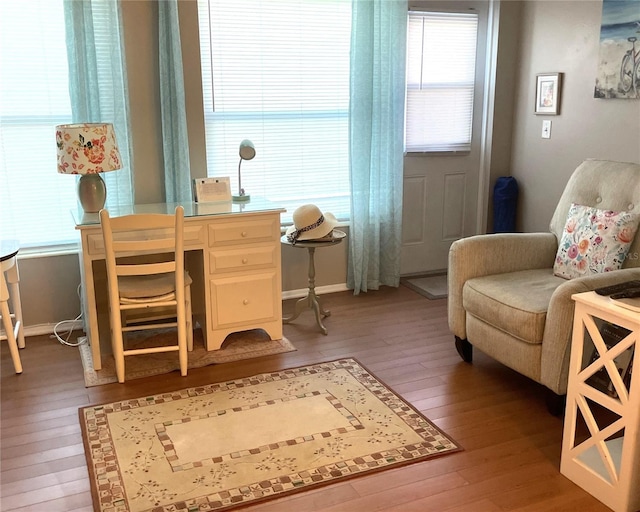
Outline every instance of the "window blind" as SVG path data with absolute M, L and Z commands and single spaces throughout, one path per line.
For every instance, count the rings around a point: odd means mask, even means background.
M 349 58 L 351 19 L 351 6 L 348 0 L 280 0 L 273 2 L 250 0 L 231 2 L 224 0 L 198 0 L 199 14 L 208 176 L 230 176 L 233 192 L 237 193 L 238 146 L 243 139 L 250 139 L 256 147 L 256 158 L 242 163 L 242 184 L 248 194 L 262 196 L 288 209 L 282 220 L 288 222 L 295 207 L 311 202 L 343 219 L 349 216 L 349 164 L 348 160 Z
M 55 125 L 73 122 L 69 91 L 69 67 L 67 59 L 64 9 L 63 0 L 22 0 L 18 2 L 0 2 L 0 147 L 0 238 L 18 238 L 22 247 L 42 248 L 74 243 L 78 240 L 70 210 L 77 209 L 76 177 L 58 174 L 56 164 Z M 91 4 L 94 23 L 102 118 L 110 123 L 116 112 L 125 112 L 115 93 L 112 78 L 118 53 L 112 50 L 114 27 L 118 25 L 112 0 L 93 0 Z M 131 184 L 127 174 L 119 172 L 105 174 L 109 203 L 131 203 Z M 118 140 L 122 153 L 127 151 L 127 137 Z
M 71 177 L 57 174 L 54 125 L 71 122 L 71 108 L 68 90 L 68 69 L 66 57 L 65 26 L 62 1 L 25 0 L 18 2 L 0 2 L 0 146 L 0 238 L 19 238 L 22 247 L 70 242 L 75 239 L 74 228 L 69 210 L 76 205 L 75 179 Z
M 407 91 L 406 105 L 405 148 L 407 152 L 452 151 L 468 151 L 471 145 L 478 18 L 477 14 L 422 12 L 410 11 L 408 23 Z

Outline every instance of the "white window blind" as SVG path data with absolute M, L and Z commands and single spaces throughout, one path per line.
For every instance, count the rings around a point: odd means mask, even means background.
M 75 176 L 57 174 L 56 161 L 55 126 L 73 121 L 70 98 L 63 0 L 22 0 L 0 2 L 0 238 L 17 238 L 22 247 L 43 248 L 77 242 L 77 236 L 71 214 L 71 209 L 78 209 Z M 92 5 L 98 60 L 99 81 L 110 81 L 111 59 L 107 34 L 113 26 L 113 9 L 108 8 L 110 0 L 93 0 Z M 111 186 L 107 175 L 108 201 L 131 201 L 130 182 L 123 185 L 127 191 Z M 107 116 L 114 103 L 112 96 L 101 92 L 101 108 Z
M 0 146 L 0 238 L 19 238 L 22 247 L 70 242 L 75 239 L 74 228 L 69 210 L 76 205 L 75 178 L 57 174 L 56 163 L 55 124 L 71 122 L 71 108 L 68 89 L 68 71 L 65 40 L 65 26 L 62 0 L 53 2 L 46 0 L 25 0 L 18 2 L 0 2 Z
M 233 192 L 237 193 L 238 146 L 243 139 L 250 139 L 256 147 L 256 158 L 242 163 L 242 184 L 247 194 L 262 196 L 288 209 L 282 221 L 289 222 L 293 211 L 299 205 L 313 203 L 341 218 L 349 217 L 348 111 L 349 107 L 349 58 L 351 19 L 351 6 L 349 0 L 280 0 L 276 1 L 248 0 L 233 3 L 226 0 L 198 0 L 199 12 L 208 176 L 230 176 Z
M 411 11 L 408 20 L 408 42 L 405 150 L 411 152 L 464 151 L 470 150 L 472 131 L 474 85 L 478 21 L 477 14 L 422 12 Z

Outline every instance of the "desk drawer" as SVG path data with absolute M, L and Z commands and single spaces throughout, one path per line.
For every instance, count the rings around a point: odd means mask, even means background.
M 204 246 L 205 225 L 203 224 L 190 225 L 185 222 L 184 231 L 184 245 L 186 250 L 193 246 L 200 247 Z M 89 255 L 94 256 L 104 256 L 104 244 L 102 234 L 100 230 L 96 232 L 91 232 L 86 237 L 87 245 L 86 250 Z
M 240 277 L 236 276 L 228 278 L 214 278 L 210 282 L 212 301 L 212 307 L 214 311 L 214 323 L 218 328 L 236 324 L 254 323 L 258 321 L 276 319 L 275 301 L 277 286 L 276 280 L 279 275 L 275 272 L 256 273 Z
M 272 218 L 261 218 L 258 220 L 249 220 L 241 222 L 227 222 L 211 223 L 209 226 L 209 245 L 213 246 L 221 244 L 236 243 L 248 243 L 252 242 L 274 240 L 278 239 L 280 230 L 279 221 L 279 215 Z
M 218 250 L 214 250 L 209 253 L 209 272 L 213 273 L 227 271 L 246 270 L 273 267 L 276 263 L 276 249 L 273 244 L 272 245 L 258 246 L 244 247 L 240 249 Z

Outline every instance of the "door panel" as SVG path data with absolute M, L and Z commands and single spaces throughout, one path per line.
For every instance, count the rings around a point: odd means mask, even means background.
M 452 1 L 445 2 L 410 2 L 410 10 L 451 11 L 467 12 L 471 9 L 479 14 L 471 151 L 466 152 L 436 153 L 409 153 L 404 157 L 403 227 L 401 257 L 401 275 L 408 275 L 444 271 L 447 267 L 449 247 L 454 240 L 476 233 L 479 201 L 486 201 L 479 188 L 482 158 L 484 90 L 489 0 L 465 1 Z

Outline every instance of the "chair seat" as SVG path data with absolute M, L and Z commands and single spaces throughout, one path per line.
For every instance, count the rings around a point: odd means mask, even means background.
M 474 278 L 465 282 L 463 289 L 463 305 L 466 312 L 494 327 L 531 344 L 541 344 L 543 339 L 547 310 L 552 295 L 558 286 L 567 281 L 554 275 L 551 268 L 528 270 Z
M 149 276 L 118 276 L 118 283 L 120 299 L 125 300 L 130 299 L 144 301 L 163 300 L 170 299 L 173 295 L 175 291 L 175 273 L 166 273 Z M 192 281 L 187 271 L 185 271 L 185 286 L 191 285 Z

